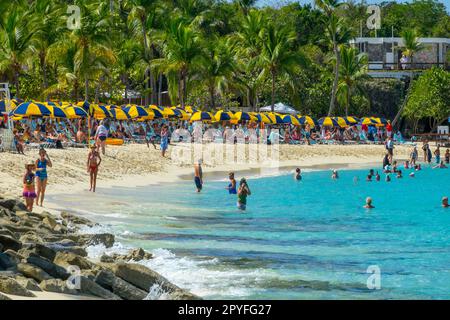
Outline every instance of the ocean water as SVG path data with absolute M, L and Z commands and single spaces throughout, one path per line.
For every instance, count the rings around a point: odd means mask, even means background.
M 302 181 L 294 181 L 292 174 L 248 179 L 252 194 L 248 199 L 248 210 L 243 214 L 236 209 L 236 196 L 226 192 L 227 181 L 206 181 L 203 192 L 197 195 L 192 181 L 164 185 L 135 188 L 99 188 L 97 194 L 59 195 L 49 200 L 78 211 L 103 225 L 84 232 L 108 231 L 116 234 L 117 244 L 109 249 L 99 246 L 89 248 L 90 257 L 98 257 L 104 252 L 123 252 L 132 247 L 141 247 L 153 253 L 154 259 L 140 262 L 160 273 L 176 284 L 208 299 L 450 299 L 450 209 L 440 207 L 441 196 L 450 196 L 450 170 L 425 168 L 413 178 L 408 177 L 409 170 L 404 170 L 404 179 L 392 178 L 392 182 L 379 181 L 365 182 L 368 170 L 342 170 L 337 181 L 331 180 L 329 170 L 304 172 Z M 372 274 L 366 271 L 380 268 L 380 288 L 369 289 L 367 283 Z M 363 208 L 366 196 L 372 196 L 375 209 L 369 210 Z

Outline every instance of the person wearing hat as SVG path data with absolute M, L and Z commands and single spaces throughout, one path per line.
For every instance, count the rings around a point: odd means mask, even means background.
M 247 200 L 247 196 L 251 195 L 251 192 L 249 187 L 245 178 L 242 178 L 240 181 L 238 192 L 238 197 L 237 206 L 239 210 L 245 211 L 246 209 Z
M 27 209 L 30 213 L 33 209 L 33 206 L 34 200 L 37 196 L 35 192 L 35 175 L 34 171 L 36 167 L 34 163 L 29 163 L 25 165 L 25 167 L 26 171 L 23 178 L 23 197 L 24 197 Z

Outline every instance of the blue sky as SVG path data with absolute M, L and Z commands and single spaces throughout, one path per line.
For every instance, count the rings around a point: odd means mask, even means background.
M 303 4 L 314 3 L 314 0 L 296 0 L 298 1 L 292 0 L 258 0 L 259 5 L 260 4 L 274 4 L 290 2 L 299 2 Z M 450 10 L 450 0 L 439 0 L 439 2 L 444 3 L 446 6 L 448 13 Z M 381 0 L 367 0 L 366 3 L 373 4 L 384 2 Z M 396 0 L 396 2 L 413 2 L 413 0 Z M 354 1 L 357 2 L 357 1 L 358 0 Z

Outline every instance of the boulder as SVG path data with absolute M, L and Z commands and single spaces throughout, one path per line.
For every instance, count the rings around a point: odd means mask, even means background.
M 17 276 L 16 281 L 28 290 L 33 291 L 42 291 L 37 282 L 33 279 L 31 279 L 23 277 L 18 277 Z
M 26 258 L 27 263 L 31 264 L 40 268 L 53 277 L 65 280 L 71 275 L 66 271 L 66 269 L 62 267 L 57 265 L 50 261 L 33 253 L 30 253 L 30 254 L 27 259 Z
M 69 252 L 82 257 L 87 257 L 87 255 L 88 255 L 86 251 L 83 247 L 77 246 L 67 247 L 54 245 L 52 244 L 46 244 L 56 252 Z
M 143 300 L 147 296 L 147 292 L 138 288 L 135 286 L 114 275 L 112 272 L 108 271 L 102 270 L 97 275 L 94 281 L 106 289 L 107 289 L 113 292 L 113 293 L 126 300 Z
M 15 279 L 8 277 L 2 277 L 4 276 L 0 277 L 0 292 L 4 292 L 3 293 L 15 295 L 29 297 L 35 297 L 35 295 L 31 292 L 18 283 Z
M 79 235 L 78 240 L 83 244 L 87 246 L 102 244 L 107 248 L 108 248 L 112 247 L 115 241 L 115 239 L 114 235 L 107 233 L 104 233 L 100 234 L 87 234 Z
M 27 257 L 32 253 L 45 258 L 49 260 L 49 261 L 53 261 L 56 255 L 56 251 L 55 251 L 51 248 L 39 243 L 32 243 L 30 244 L 24 244 L 23 243 L 22 248 L 19 252 L 21 254 L 25 257 Z
M 4 253 L 0 253 L 0 270 L 6 270 L 15 266 L 16 264 L 15 262 L 8 254 Z
M 120 262 L 115 265 L 111 268 L 114 270 L 115 275 L 145 291 L 149 291 L 153 285 L 159 285 L 162 290 L 170 295 L 174 294 L 178 297 L 183 297 L 190 300 L 199 299 L 198 297 L 192 294 L 187 291 L 180 288 L 170 282 L 165 278 L 159 274 L 148 268 L 144 266 L 139 264 L 129 263 L 124 263 Z
M 92 280 L 84 276 L 81 276 L 81 281 L 80 292 L 85 294 L 89 294 L 95 296 L 105 299 L 112 300 L 122 300 L 119 296 L 109 291 Z
M 115 261 L 116 260 L 112 257 L 106 254 L 102 254 L 101 258 L 100 256 L 100 261 L 104 263 L 114 263 Z
M 72 289 L 68 287 L 66 281 L 59 279 L 48 279 L 50 280 L 45 280 L 41 282 L 39 286 L 43 291 L 59 293 L 75 295 L 79 294 L 78 293 L 77 289 Z
M 0 244 L 0 252 L 3 252 L 3 246 L 4 245 Z
M 20 237 L 20 241 L 23 243 L 37 243 L 41 244 L 44 242 L 42 238 L 35 233 L 33 232 L 27 232 L 27 233 L 23 235 Z
M 57 252 L 53 262 L 58 265 L 66 268 L 67 267 L 71 265 L 73 265 L 77 266 L 81 269 L 92 269 L 94 266 L 94 264 L 85 258 L 70 252 Z
M 0 294 L 0 301 L 5 300 L 10 300 L 12 299 L 6 296 L 1 293 Z
M 44 217 L 46 218 L 42 219 L 42 223 L 46 225 L 48 227 L 53 230 L 53 228 L 54 230 L 57 224 L 58 224 L 55 219 L 54 219 L 51 217 Z
M 141 248 L 137 248 L 137 249 L 132 250 L 129 254 L 125 256 L 125 259 L 128 261 L 132 260 L 135 261 L 147 260 L 152 258 L 153 257 L 152 254 L 145 251 Z
M 52 279 L 52 277 L 42 269 L 36 266 L 30 264 L 20 263 L 17 266 L 17 271 L 23 275 L 28 278 L 32 278 L 38 282 L 43 282 L 41 281 Z
M 0 207 L 3 207 L 12 211 L 26 211 L 27 209 L 25 205 L 21 200 L 15 199 L 0 199 Z
M 4 251 L 4 254 L 7 254 L 14 263 L 16 264 L 20 263 L 22 259 L 24 259 L 25 258 L 18 253 L 10 249 Z
M 63 225 L 58 223 L 53 229 L 53 231 L 57 232 L 58 233 L 62 233 L 64 234 L 69 232 L 68 228 L 67 227 Z
M 16 251 L 20 250 L 22 246 L 22 244 L 11 236 L 5 235 L 0 234 L 0 244 L 2 244 L 3 248 L 3 250 L 7 250 L 10 249 Z
M 71 223 L 77 225 L 84 225 L 92 227 L 92 226 L 96 225 L 96 224 L 89 220 L 85 218 L 66 212 L 61 212 L 61 218 L 68 223 Z

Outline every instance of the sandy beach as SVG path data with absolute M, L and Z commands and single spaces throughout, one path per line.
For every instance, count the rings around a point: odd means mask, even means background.
M 185 164 L 181 165 L 172 159 L 162 157 L 159 150 L 139 144 L 131 144 L 117 147 L 112 146 L 108 147 L 100 168 L 97 187 L 120 186 L 133 187 L 175 181 L 182 178 L 187 179 L 192 173 L 192 167 Z M 384 145 L 315 145 L 311 146 L 299 145 L 280 145 L 279 162 L 279 168 L 287 168 L 295 166 L 306 167 L 333 165 L 341 165 L 345 166 L 381 163 L 385 150 Z M 75 192 L 88 189 L 89 178 L 86 169 L 87 149 L 74 148 L 60 149 L 49 149 L 48 153 L 53 162 L 53 167 L 48 169 L 49 176 L 47 190 L 47 194 Z M 21 180 L 24 173 L 24 164 L 37 159 L 39 152 L 35 149 L 27 149 L 24 155 L 4 152 L 0 154 L 0 189 L 3 194 L 20 198 L 22 190 Z M 243 164 L 219 164 L 212 166 L 204 165 L 205 178 L 214 173 L 232 171 L 255 170 L 264 168 L 267 164 L 255 162 Z M 412 148 L 411 146 L 396 146 L 395 153 L 395 159 L 404 159 L 408 158 Z

